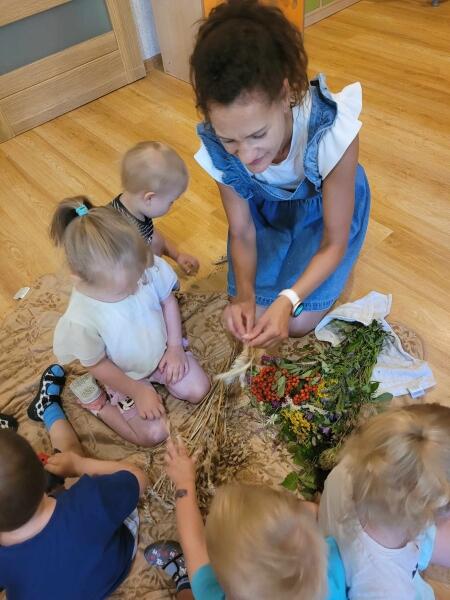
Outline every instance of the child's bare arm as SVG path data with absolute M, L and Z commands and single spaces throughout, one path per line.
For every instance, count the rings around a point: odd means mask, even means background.
M 431 564 L 435 564 L 443 567 L 450 568 L 450 514 L 437 523 L 437 529 L 433 552 L 431 559 Z
M 89 371 L 97 380 L 122 394 L 129 396 L 135 401 L 139 415 L 143 418 L 153 419 L 162 417 L 165 413 L 164 407 L 160 397 L 154 389 L 150 385 L 146 385 L 129 377 L 108 358 L 104 358 L 93 366 L 88 368 Z
M 176 486 L 176 517 L 178 531 L 186 562 L 188 572 L 191 579 L 197 570 L 204 565 L 209 563 L 203 520 L 198 507 L 195 482 L 195 464 L 193 459 L 187 455 L 186 449 L 182 443 L 175 444 L 170 438 L 167 443 L 166 464 L 167 473 Z
M 45 467 L 50 472 L 65 477 L 79 477 L 83 475 L 102 475 L 113 474 L 120 471 L 128 471 L 137 477 L 141 496 L 143 494 L 148 485 L 148 479 L 146 474 L 138 467 L 132 464 L 125 462 L 100 460 L 81 456 L 71 451 L 60 453 L 50 456 Z
M 189 275 L 194 274 L 198 271 L 199 265 L 197 258 L 188 254 L 180 252 L 176 244 L 165 238 L 155 227 L 152 242 L 152 251 L 159 256 L 167 256 L 173 260 Z
M 162 308 L 167 331 L 167 343 L 168 347 L 175 346 L 182 346 L 182 332 L 181 317 L 178 303 L 174 295 L 170 294 L 162 303 Z
M 167 349 L 159 364 L 159 369 L 165 373 L 167 383 L 176 383 L 182 379 L 188 372 L 189 368 L 189 363 L 182 344 L 182 333 L 181 318 L 177 300 L 171 293 L 170 295 L 162 304 L 162 308 L 167 330 Z

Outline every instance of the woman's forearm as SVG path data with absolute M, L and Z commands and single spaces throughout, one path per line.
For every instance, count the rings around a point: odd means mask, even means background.
M 194 484 L 181 491 L 185 495 L 176 499 L 176 513 L 177 527 L 190 579 L 198 569 L 209 562 L 206 543 L 204 524 L 198 506 L 195 486 Z
M 334 272 L 345 254 L 346 248 L 343 244 L 324 244 L 313 257 L 303 273 L 292 287 L 297 293 L 302 300 L 311 294 L 316 289 Z
M 254 290 L 257 259 L 256 236 L 253 230 L 245 236 L 236 236 L 230 235 L 230 246 L 231 258 L 236 282 L 237 296 L 242 300 L 254 299 Z

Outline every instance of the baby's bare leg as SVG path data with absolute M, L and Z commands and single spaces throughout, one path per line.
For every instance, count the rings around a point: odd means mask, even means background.
M 68 420 L 64 419 L 58 419 L 50 426 L 49 435 L 53 449 L 56 449 L 62 452 L 72 451 L 80 456 L 84 455 L 80 442 L 72 426 Z

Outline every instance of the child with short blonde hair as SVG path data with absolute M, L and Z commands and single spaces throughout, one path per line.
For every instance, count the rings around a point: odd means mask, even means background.
M 154 543 L 144 551 L 148 562 L 164 569 L 175 581 L 184 574 L 185 562 L 191 582 L 193 595 L 196 600 L 263 600 L 346 600 L 343 566 L 335 540 L 331 538 L 324 541 L 316 524 L 316 512 L 311 513 L 310 503 L 299 501 L 293 494 L 281 489 L 275 490 L 262 485 L 229 484 L 218 489 L 211 505 L 205 528 L 197 503 L 195 481 L 195 465 L 193 459 L 189 457 L 183 444 L 168 440 L 166 457 L 167 473 L 175 485 L 176 516 L 181 545 L 174 541 Z
M 319 522 L 325 534 L 334 536 L 337 541 L 344 562 L 350 599 L 393 600 L 423 600 L 435 597 L 432 591 L 419 574 L 431 561 L 450 567 L 450 521 L 444 518 L 450 507 L 450 409 L 436 404 L 428 404 L 390 410 L 369 420 L 348 441 L 342 453 L 342 460 L 327 478 L 320 505 Z
M 210 388 L 209 379 L 192 354 L 184 350 L 179 309 L 172 291 L 177 279 L 173 269 L 161 258 L 152 256 L 151 250 L 134 227 L 109 207 L 94 207 L 86 197 L 76 197 L 62 201 L 55 212 L 51 227 L 51 236 L 57 245 L 63 246 L 74 281 L 74 288 L 66 311 L 57 324 L 54 336 L 54 353 L 63 365 L 77 359 L 105 387 L 108 394 L 85 406 L 125 439 L 143 446 L 151 446 L 164 440 L 167 435 L 164 406 L 152 383 L 164 384 L 173 396 L 194 403 L 199 403 Z
M 154 254 L 160 256 L 167 256 L 174 260 L 187 274 L 194 274 L 199 268 L 198 259 L 188 254 L 180 252 L 176 245 L 168 240 L 154 227 L 153 218 L 160 217 L 167 213 L 176 199 L 184 193 L 188 184 L 188 173 L 185 163 L 173 149 L 163 143 L 151 141 L 143 141 L 130 148 L 122 158 L 121 167 L 121 178 L 123 191 L 109 204 L 136 227 L 147 243 L 151 245 Z

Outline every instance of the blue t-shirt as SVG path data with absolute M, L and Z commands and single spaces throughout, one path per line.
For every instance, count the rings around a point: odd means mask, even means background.
M 83 475 L 77 483 L 57 497 L 55 509 L 48 523 L 41 532 L 28 540 L 18 544 L 0 547 L 0 587 L 6 588 L 8 600 L 81 600 L 98 600 L 107 597 L 125 578 L 130 568 L 134 546 L 134 538 L 122 521 L 136 508 L 139 497 L 139 485 L 136 477 L 128 471 L 121 471 L 114 474 L 92 477 Z
M 327 600 L 347 600 L 344 568 L 337 544 L 334 539 L 329 537 L 326 540 L 328 547 L 328 591 Z M 225 600 L 225 595 L 217 580 L 210 564 L 203 566 L 194 573 L 191 583 L 193 593 L 195 600 Z

